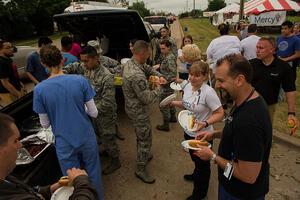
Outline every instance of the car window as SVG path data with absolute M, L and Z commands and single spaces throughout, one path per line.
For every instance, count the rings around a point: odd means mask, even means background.
M 163 17 L 145 17 L 145 19 L 143 19 L 151 24 L 166 24 L 167 23 L 167 19 Z

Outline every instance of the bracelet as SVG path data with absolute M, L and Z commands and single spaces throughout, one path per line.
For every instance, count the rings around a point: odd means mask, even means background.
M 288 115 L 292 115 L 295 116 L 297 114 L 294 112 L 288 112 Z
M 205 124 L 204 128 L 205 126 L 205 128 L 209 126 L 208 122 L 207 121 L 203 121 Z
M 216 158 L 217 156 L 214 152 L 210 158 L 210 161 L 216 164 Z

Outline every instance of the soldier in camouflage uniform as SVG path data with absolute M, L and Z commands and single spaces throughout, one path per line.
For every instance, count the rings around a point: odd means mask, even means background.
M 154 90 L 149 89 L 148 79 L 150 75 L 155 75 L 160 77 L 160 83 L 166 83 L 166 81 L 159 72 L 158 72 L 151 67 L 145 64 L 150 55 L 150 48 L 149 44 L 141 40 L 137 40 L 133 47 L 133 57 L 124 65 L 123 74 L 123 83 L 122 87 L 125 100 L 125 109 L 127 114 L 132 121 L 134 126 L 137 139 L 137 168 L 135 172 L 136 176 L 146 183 L 154 183 L 155 179 L 148 174 L 146 170 L 146 166 L 148 161 L 152 158 L 151 150 L 152 142 L 152 138 L 149 109 L 148 105 L 158 100 L 160 93 L 160 87 L 158 87 Z
M 81 74 L 89 80 L 94 89 L 96 93 L 94 100 L 99 114 L 95 121 L 96 127 L 100 130 L 95 132 L 102 135 L 98 135 L 101 139 L 105 150 L 111 158 L 110 164 L 103 170 L 103 174 L 109 174 L 121 167 L 119 156 L 119 148 L 116 142 L 116 120 L 117 116 L 116 112 L 117 106 L 115 99 L 114 76 L 104 67 L 99 63 L 99 56 L 94 48 L 90 46 L 86 46 L 82 51 L 80 55 L 82 63 L 74 63 L 67 66 L 63 69 L 68 73 L 77 74 Z
M 121 65 L 118 61 L 113 59 L 106 56 L 100 55 L 100 61 L 101 65 L 105 67 L 113 74 L 121 74 L 121 69 L 122 71 Z
M 162 58 L 163 58 L 159 68 L 160 69 L 160 73 L 165 77 L 168 83 L 160 87 L 162 91 L 160 97 L 160 102 L 167 97 L 174 93 L 174 92 L 170 87 L 170 83 L 175 80 L 176 76 L 176 71 L 177 67 L 176 62 L 176 58 L 172 53 L 170 50 L 171 44 L 168 40 L 164 40 L 160 42 L 160 49 L 162 54 Z M 156 129 L 163 131 L 168 131 L 170 130 L 169 126 L 169 122 L 177 122 L 176 117 L 176 111 L 175 107 L 163 106 L 165 107 L 160 107 L 160 110 L 162 114 L 163 118 L 163 124 L 161 125 L 157 125 Z
M 94 47 L 99 55 L 99 60 L 101 65 L 107 68 L 112 74 L 116 75 L 120 75 L 122 70 L 121 65 L 118 61 L 113 59 L 106 56 L 101 55 L 102 51 L 101 47 L 100 49 L 100 44 L 98 40 L 90 40 L 89 42 L 88 40 L 88 45 Z M 121 140 L 125 140 L 125 136 L 119 131 L 118 126 L 116 123 L 116 134 L 117 138 Z
M 100 61 L 101 65 L 105 67 L 113 74 L 121 75 L 122 69 L 121 65 L 118 61 L 113 59 L 106 56 L 100 55 Z M 125 140 L 125 136 L 119 131 L 118 126 L 116 123 L 116 134 L 117 138 L 121 140 Z
M 155 64 L 161 64 L 163 57 L 161 54 L 160 49 L 160 42 L 164 40 L 170 40 L 168 41 L 172 44 L 171 45 L 170 49 L 173 54 L 175 57 L 176 59 L 178 56 L 178 51 L 176 43 L 174 39 L 170 37 L 170 32 L 168 28 L 169 27 L 163 27 L 159 29 L 161 37 L 158 41 L 157 46 L 157 51 L 155 55 Z

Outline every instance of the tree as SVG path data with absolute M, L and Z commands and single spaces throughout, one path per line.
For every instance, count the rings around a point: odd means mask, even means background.
M 208 9 L 206 10 L 211 11 L 215 11 L 220 10 L 220 9 L 225 7 L 226 5 L 225 1 L 223 0 L 209 0 Z
M 0 37 L 11 39 L 24 39 L 33 36 L 34 34 L 39 35 L 49 35 L 53 33 L 53 15 L 58 13 L 62 13 L 66 7 L 70 5 L 71 0 L 11 0 L 4 3 L 0 0 L 0 27 L 2 27 L 0 30 Z
M 143 1 L 136 1 L 138 2 L 133 2 L 132 6 L 129 6 L 128 9 L 139 11 L 137 12 L 139 13 L 141 17 L 150 16 L 150 10 L 146 8 L 146 7 Z

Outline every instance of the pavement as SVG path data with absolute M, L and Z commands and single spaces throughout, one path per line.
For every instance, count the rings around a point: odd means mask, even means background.
M 273 130 L 273 140 L 277 142 L 287 146 L 291 148 L 293 148 L 298 151 L 300 151 L 300 139 L 297 138 L 293 136 L 287 135 L 289 134 L 282 133 L 274 129 Z

